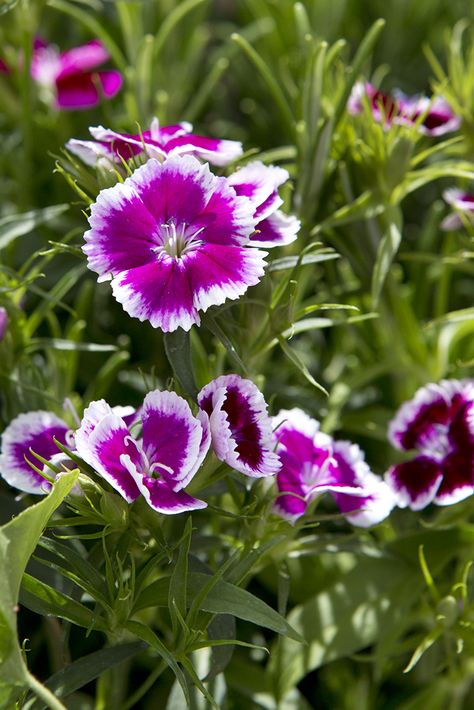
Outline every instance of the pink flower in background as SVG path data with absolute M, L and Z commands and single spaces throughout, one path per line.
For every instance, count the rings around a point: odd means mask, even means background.
M 110 55 L 99 40 L 93 40 L 83 45 L 62 53 L 53 45 L 48 45 L 38 38 L 35 42 L 31 65 L 31 75 L 38 85 L 43 88 L 46 100 L 51 101 L 57 108 L 67 110 L 85 109 L 97 106 L 102 96 L 108 99 L 113 98 L 121 88 L 122 82 L 122 75 L 116 70 L 95 71 L 95 68 L 107 61 Z
M 86 245 L 82 248 L 88 259 L 88 267 L 99 274 L 99 281 L 112 279 L 112 290 L 116 299 L 130 315 L 168 332 L 180 327 L 187 331 L 194 324 L 200 324 L 199 312 L 239 297 L 251 286 L 257 284 L 263 276 L 266 252 L 251 248 L 250 236 L 254 230 L 254 207 L 246 197 L 238 197 L 226 178 L 217 176 L 192 156 L 172 156 L 162 163 L 152 159 L 136 170 L 130 178 L 100 193 L 95 204 L 91 205 L 90 230 L 84 234 Z
M 393 95 L 378 90 L 368 82 L 364 84 L 359 82 L 354 86 L 347 105 L 350 115 L 356 115 L 363 112 L 363 97 L 366 96 L 369 102 L 374 119 L 387 127 L 392 123 L 404 125 L 416 125 L 419 132 L 434 137 L 457 130 L 461 122 L 459 117 L 455 115 L 448 103 L 441 97 L 430 98 L 422 96 L 408 96 L 399 91 L 394 92 Z
M 30 449 L 47 460 L 58 454 L 58 448 L 52 438 L 56 438 L 60 443 L 67 445 L 67 435 L 69 428 L 67 424 L 53 413 L 45 411 L 34 411 L 18 415 L 7 427 L 3 432 L 1 440 L 0 475 L 12 486 L 28 493 L 45 494 L 51 485 L 27 463 L 25 457 L 38 467 L 42 467 L 41 463 L 31 454 Z
M 217 457 L 236 470 L 250 477 L 260 477 L 274 475 L 281 467 L 279 457 L 273 452 L 274 444 L 271 422 L 263 395 L 253 382 L 234 374 L 218 377 L 202 389 L 198 396 L 198 405 L 209 415 L 212 440 L 212 446 Z
M 279 493 L 275 504 L 276 512 L 293 522 L 304 514 L 310 502 L 322 493 L 330 492 L 341 511 L 353 525 L 368 527 L 378 523 L 388 516 L 394 503 L 390 489 L 382 480 L 371 472 L 364 459 L 363 453 L 357 445 L 344 441 L 335 441 L 328 435 L 319 431 L 319 423 L 299 409 L 282 410 L 273 421 L 274 435 L 278 443 L 277 452 L 283 465 L 276 479 Z
M 8 329 L 9 319 L 7 310 L 3 307 L 0 307 L 0 342 L 4 339 L 7 329 Z
M 415 451 L 419 454 L 407 461 L 394 466 L 386 473 L 386 480 L 394 492 L 398 506 L 419 510 L 433 502 L 438 505 L 450 505 L 474 494 L 474 381 L 443 380 L 438 384 L 430 384 L 419 389 L 412 400 L 403 403 L 389 426 L 389 439 L 394 446 L 403 451 Z
M 463 227 L 463 222 L 460 213 L 463 213 L 468 221 L 474 223 L 474 195 L 454 188 L 443 191 L 443 197 L 446 202 L 456 210 L 448 215 L 441 223 L 441 228 L 446 231 L 451 231 L 459 229 Z
M 255 208 L 254 217 L 256 221 L 255 231 L 251 238 L 252 244 L 268 248 L 287 245 L 294 241 L 301 226 L 299 221 L 296 217 L 284 214 L 279 208 L 283 205 L 283 201 L 278 193 L 278 188 L 289 180 L 289 174 L 285 169 L 275 166 L 267 166 L 258 161 L 246 165 L 229 176 L 228 181 L 234 188 L 238 195 L 244 195 L 251 201 Z
M 118 416 L 104 400 L 92 402 L 85 411 L 81 426 L 75 434 L 77 453 L 129 502 L 134 502 L 141 494 L 154 510 L 166 514 L 173 514 L 206 507 L 206 503 L 187 494 L 184 490 L 197 472 L 205 457 L 210 445 L 209 418 L 205 412 L 199 411 L 195 417 L 186 401 L 173 392 L 154 390 L 145 397 L 141 410 L 142 434 L 140 439 L 135 438 L 122 417 Z
M 66 145 L 67 150 L 79 157 L 85 163 L 92 166 L 100 165 L 107 166 L 121 164 L 122 160 L 127 160 L 137 156 L 162 160 L 168 156 L 188 154 L 217 166 L 224 166 L 238 158 L 242 153 L 242 146 L 240 142 L 200 136 L 192 133 L 192 125 L 186 122 L 160 127 L 158 119 L 154 118 L 148 130 L 135 134 L 119 133 L 99 126 L 89 128 L 93 141 L 70 139 Z

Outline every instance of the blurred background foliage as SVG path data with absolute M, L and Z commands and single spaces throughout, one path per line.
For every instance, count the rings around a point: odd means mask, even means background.
M 0 55 L 13 71 L 0 75 L 0 305 L 8 310 L 10 325 L 0 347 L 0 417 L 5 425 L 18 412 L 41 408 L 61 410 L 67 396 L 79 412 L 88 401 L 104 396 L 113 404 L 137 404 L 151 386 L 165 386 L 174 375 L 164 352 L 162 334 L 128 317 L 112 297 L 107 283 L 97 286 L 80 253 L 87 203 L 68 185 L 65 175 L 94 198 L 101 177 L 70 162 L 62 148 L 69 137 L 86 138 L 88 126 L 101 125 L 133 133 L 157 115 L 163 124 L 190 119 L 197 133 L 241 140 L 250 157 L 285 165 L 294 183 L 285 196 L 288 209 L 299 214 L 303 224 L 300 240 L 272 258 L 269 276 L 245 298 L 215 314 L 215 324 L 192 332 L 193 362 L 199 387 L 223 371 L 247 374 L 263 388 L 273 410 L 297 405 L 322 421 L 326 430 L 361 443 L 374 470 L 381 475 L 397 458 L 386 442 L 386 425 L 394 410 L 424 382 L 473 375 L 472 228 L 446 233 L 439 229 L 447 210 L 440 194 L 452 184 L 473 188 L 474 98 L 473 10 L 465 0 L 331 0 L 182 0 L 34 0 L 0 0 Z M 420 543 L 426 544 L 442 600 L 462 581 L 473 540 L 459 531 L 473 519 L 470 500 L 453 508 L 419 515 L 396 510 L 386 527 L 354 536 L 341 520 L 327 523 L 328 541 L 309 532 L 289 558 L 277 556 L 261 569 L 253 585 L 272 606 L 285 597 L 284 574 L 291 580 L 288 595 L 296 628 L 309 629 L 310 652 L 338 620 L 347 632 L 333 656 L 314 650 L 314 661 L 302 662 L 309 652 L 278 641 L 268 669 L 258 652 L 237 649 L 226 674 L 229 708 L 271 708 L 279 697 L 279 708 L 470 708 L 474 702 L 470 687 L 472 594 L 456 602 L 456 620 L 444 623 L 415 558 Z M 98 36 L 110 51 L 110 64 L 124 73 L 125 82 L 120 95 L 92 110 L 59 113 L 42 102 L 27 71 L 33 38 L 38 35 L 66 50 Z M 410 94 L 444 94 L 464 119 L 454 138 L 431 139 L 400 125 L 384 131 L 367 113 L 350 118 L 344 108 L 353 82 L 362 76 L 389 91 L 397 87 Z M 23 634 L 31 636 L 30 664 L 42 676 L 46 673 L 44 627 L 23 616 Z M 411 673 L 402 675 L 417 645 L 435 629 L 436 640 Z M 170 678 L 136 707 L 157 708 L 172 682 Z M 397 539 L 409 557 L 409 571 L 392 563 Z M 1 500 L 4 521 L 18 505 L 4 487 Z M 242 624 L 239 637 L 254 642 L 270 642 Z M 419 538 L 425 528 L 441 528 L 440 537 Z M 340 596 L 345 583 L 353 595 L 346 609 Z M 289 657 L 302 665 L 284 679 Z M 137 662 L 133 670 L 141 679 L 146 669 Z M 82 654 L 95 648 L 83 640 Z M 461 638 L 466 653 L 456 655 Z

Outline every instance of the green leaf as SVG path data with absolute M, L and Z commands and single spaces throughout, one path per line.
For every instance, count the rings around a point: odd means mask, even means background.
M 4 572 L 0 578 L 0 708 L 12 707 L 14 700 L 22 689 L 31 685 L 30 677 L 22 656 L 16 630 L 16 613 L 20 584 L 26 566 L 50 517 L 72 488 L 77 478 L 78 472 L 71 472 L 60 476 L 55 483 L 50 494 L 41 501 L 25 510 L 11 521 L 0 528 L 0 567 Z
M 47 584 L 25 573 L 23 577 L 20 593 L 20 602 L 26 607 L 36 613 L 46 616 L 55 616 L 87 629 L 93 628 L 102 630 L 106 630 L 107 626 L 103 621 L 98 619 L 92 611 L 67 595 L 56 590 Z
M 372 277 L 372 296 L 374 309 L 377 306 L 381 292 L 392 263 L 398 251 L 401 241 L 401 213 L 397 212 L 396 218 L 390 221 L 379 245 Z
M 319 391 L 328 396 L 327 390 L 320 384 L 319 384 L 311 374 L 306 366 L 299 356 L 287 343 L 283 336 L 279 335 L 277 339 L 281 349 L 287 358 L 305 378 L 310 383 Z M 308 321 L 320 320 L 324 319 L 308 319 Z
M 298 641 L 302 640 L 300 633 L 295 631 L 280 614 L 249 592 L 227 582 L 219 581 L 208 593 L 202 602 L 201 610 L 217 614 L 230 614 L 236 617 L 267 628 Z M 167 606 L 170 578 L 166 577 L 153 583 L 143 590 L 136 602 L 133 612 L 156 606 Z M 188 575 L 187 604 L 190 608 L 194 598 L 210 581 L 210 575 L 193 572 Z
M 191 516 L 187 520 L 183 537 L 179 546 L 177 560 L 172 574 L 170 578 L 168 604 L 169 609 L 172 620 L 173 630 L 176 637 L 179 627 L 175 612 L 176 611 L 182 619 L 186 614 L 186 601 L 188 570 L 188 558 L 191 541 L 192 529 L 192 520 Z
M 308 673 L 335 659 L 348 656 L 387 636 L 399 627 L 403 629 L 403 621 L 412 605 L 417 601 L 425 583 L 419 566 L 418 549 L 422 544 L 432 572 L 439 571 L 454 553 L 473 544 L 474 530 L 466 528 L 423 532 L 401 538 L 390 544 L 376 556 L 360 554 L 354 567 L 348 572 L 342 575 L 328 588 L 305 603 L 294 608 L 287 618 L 289 622 L 304 638 L 308 644 L 305 648 L 287 639 L 281 639 L 279 646 L 272 653 L 269 670 L 274 680 L 277 696 L 282 698 Z
M 66 211 L 69 207 L 69 204 L 60 204 L 41 209 L 29 211 L 21 214 L 11 215 L 0 219 L 0 249 L 3 249 L 16 239 L 29 233 L 42 224 L 47 223 Z
M 53 692 L 56 697 L 64 698 L 73 693 L 98 677 L 107 670 L 133 657 L 149 646 L 142 642 L 129 642 L 100 650 L 83 657 L 75 661 L 50 677 L 44 685 Z M 24 705 L 24 710 L 41 710 L 42 704 L 37 700 L 31 700 Z

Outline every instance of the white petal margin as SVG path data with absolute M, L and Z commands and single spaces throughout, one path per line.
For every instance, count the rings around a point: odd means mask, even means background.
M 186 401 L 174 392 L 154 390 L 146 395 L 141 413 L 143 430 L 143 448 L 150 463 L 164 463 L 173 469 L 173 485 L 169 484 L 175 492 L 182 490 L 192 479 L 201 465 L 211 444 L 208 416 L 195 417 Z M 160 461 L 160 451 L 158 446 L 154 450 L 154 440 L 150 439 L 151 427 L 155 426 L 161 416 L 166 421 L 170 416 L 184 423 L 188 430 L 188 440 L 182 444 L 184 448 L 184 457 L 181 462 L 179 470 L 175 469 L 171 461 Z M 150 423 L 151 418 L 156 419 L 152 426 Z M 179 453 L 183 453 L 182 447 Z M 173 432 L 168 432 L 170 436 Z
M 48 490 L 48 484 L 46 480 L 42 482 L 37 480 L 37 475 L 28 465 L 24 460 L 23 465 L 19 464 L 18 456 L 15 452 L 16 445 L 23 443 L 28 447 L 28 441 L 33 437 L 40 434 L 50 427 L 59 426 L 67 427 L 66 423 L 54 414 L 47 411 L 39 410 L 18 415 L 3 432 L 1 439 L 2 447 L 0 457 L 0 476 L 13 487 L 28 493 L 39 494 L 46 494 Z M 28 449 L 24 453 L 29 454 Z M 32 457 L 34 464 L 36 460 Z
M 267 405 L 262 393 L 254 383 L 237 375 L 224 375 L 217 378 L 204 387 L 198 395 L 198 402 L 200 406 L 210 395 L 212 399 L 212 412 L 210 416 L 210 427 L 213 447 L 217 457 L 239 472 L 254 478 L 258 478 L 274 475 L 281 469 L 281 463 L 279 457 L 274 451 L 274 443 L 271 419 L 268 414 Z M 235 388 L 245 401 L 254 423 L 258 430 L 258 439 L 256 443 L 260 451 L 261 461 L 256 468 L 244 462 L 237 451 L 237 443 L 233 437 L 227 413 L 224 408 L 228 393 L 228 388 Z
M 286 214 L 280 210 L 278 210 L 266 218 L 270 231 L 274 232 L 277 237 L 268 239 L 259 239 L 259 222 L 256 226 L 254 235 L 251 238 L 250 245 L 258 247 L 264 247 L 268 248 L 288 245 L 295 241 L 302 224 L 295 216 Z
M 74 434 L 76 448 L 78 448 L 79 457 L 84 458 L 79 452 L 79 448 L 82 450 L 88 450 L 89 444 L 89 437 L 92 432 L 100 421 L 106 416 L 114 413 L 121 418 L 121 412 L 113 411 L 109 404 L 103 399 L 92 401 L 84 411 L 82 420 L 79 428 Z
M 344 513 L 345 518 L 352 524 L 361 527 L 370 527 L 379 523 L 388 517 L 395 505 L 395 497 L 392 491 L 383 479 L 373 473 L 366 462 L 363 452 L 358 445 L 348 441 L 335 441 L 333 450 L 335 454 L 339 455 L 351 469 L 354 473 L 354 482 L 362 488 L 365 496 L 370 497 L 370 501 L 365 501 L 361 509 L 351 513 Z
M 316 420 L 312 418 L 305 412 L 297 407 L 290 410 L 281 410 L 276 416 L 272 418 L 272 426 L 274 434 L 274 438 L 279 439 L 278 431 L 290 430 L 294 430 L 303 434 L 309 438 L 314 440 L 315 436 L 320 429 L 320 423 Z M 333 440 L 327 435 L 324 435 L 329 443 Z

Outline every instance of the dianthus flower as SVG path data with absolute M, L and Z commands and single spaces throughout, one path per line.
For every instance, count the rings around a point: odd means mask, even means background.
M 253 204 L 245 197 L 239 197 L 226 178 L 212 175 L 207 164 L 202 164 L 193 156 L 171 156 L 161 163 L 152 158 L 123 182 L 102 191 L 91 208 L 90 229 L 84 236 L 87 244 L 82 248 L 88 258 L 88 267 L 99 274 L 99 281 L 112 279 L 112 290 L 116 299 L 130 315 L 168 332 L 180 327 L 187 330 L 200 322 L 199 312 L 239 297 L 251 286 L 257 284 L 263 276 L 266 252 L 248 247 L 255 224 Z
M 64 421 L 51 412 L 45 411 L 33 411 L 19 415 L 7 426 L 2 435 L 2 452 L 0 456 L 0 475 L 12 486 L 22 491 L 35 494 L 44 494 L 50 489 L 50 483 L 27 463 L 27 458 L 39 468 L 42 467 L 31 453 L 30 449 L 45 459 L 50 461 L 58 452 L 58 448 L 54 442 L 54 438 L 64 445 L 68 443 L 68 432 L 70 428 Z
M 276 500 L 275 507 L 278 513 L 293 522 L 304 514 L 308 506 L 319 494 L 330 492 L 341 511 L 352 524 L 364 527 L 374 525 L 387 517 L 393 506 L 393 497 L 387 485 L 370 470 L 364 459 L 363 453 L 357 445 L 346 441 L 335 441 L 328 435 L 319 430 L 319 422 L 309 417 L 300 409 L 282 410 L 274 420 L 275 437 L 278 443 L 277 452 L 283 465 L 276 478 L 279 494 Z
M 117 165 L 134 157 L 164 159 L 168 156 L 190 154 L 202 160 L 218 166 L 225 166 L 242 155 L 242 146 L 240 142 L 200 136 L 192 133 L 192 125 L 186 122 L 160 127 L 158 119 L 154 117 L 149 129 L 137 134 L 120 133 L 100 126 L 88 128 L 94 141 L 73 139 L 67 141 L 66 148 L 88 165 L 109 167 Z
M 289 173 L 285 169 L 275 166 L 267 166 L 258 161 L 246 165 L 229 176 L 228 181 L 234 188 L 237 194 L 246 196 L 254 206 L 255 232 L 251 237 L 251 243 L 257 246 L 272 247 L 287 245 L 294 241 L 300 228 L 300 222 L 296 217 L 285 214 L 279 209 L 283 203 L 277 189 L 289 180 Z
M 393 95 L 378 90 L 369 83 L 357 83 L 354 87 L 348 102 L 348 110 L 350 114 L 355 115 L 361 113 L 363 109 L 362 99 L 364 94 L 369 101 L 374 119 L 387 127 L 392 123 L 404 125 L 410 125 L 417 124 L 417 128 L 420 133 L 435 137 L 458 129 L 460 125 L 460 118 L 456 116 L 446 100 L 441 97 L 436 97 L 432 99 L 422 96 L 408 96 L 399 91 L 394 92 Z
M 441 223 L 441 228 L 446 231 L 457 230 L 463 226 L 463 222 L 460 213 L 463 213 L 469 222 L 474 223 L 474 195 L 454 188 L 443 191 L 443 197 L 446 202 L 456 210 L 448 215 Z
M 412 459 L 394 466 L 386 473 L 386 480 L 394 492 L 398 506 L 419 510 L 433 502 L 438 505 L 450 505 L 470 496 L 474 491 L 474 381 L 443 380 L 438 384 L 430 384 L 419 389 L 413 399 L 402 405 L 389 426 L 389 439 L 394 446 L 403 451 L 417 451 L 418 455 Z
M 142 495 L 153 509 L 164 514 L 173 514 L 206 507 L 206 503 L 187 494 L 183 489 L 187 486 L 202 464 L 210 445 L 209 419 L 206 413 L 201 411 L 195 417 L 186 401 L 173 392 L 155 390 L 146 395 L 140 413 L 142 431 L 139 439 L 132 434 L 133 426 L 128 426 L 122 417 L 118 416 L 104 400 L 92 402 L 86 410 L 80 427 L 74 436 L 78 455 L 87 463 L 130 503 Z
M 122 75 L 116 70 L 94 71 L 96 67 L 110 59 L 107 51 L 99 40 L 93 40 L 83 45 L 62 53 L 53 45 L 47 45 L 42 40 L 36 39 L 31 64 L 31 74 L 36 83 L 42 87 L 45 93 L 45 99 L 60 109 L 69 110 L 90 108 L 98 104 L 102 96 L 109 99 L 115 96 L 121 87 L 122 83 Z
M 271 422 L 263 395 L 254 383 L 235 374 L 218 377 L 202 389 L 198 396 L 198 404 L 209 416 L 213 450 L 217 457 L 239 472 L 251 477 L 260 477 L 273 475 L 282 467 L 278 456 L 273 452 L 274 444 Z

